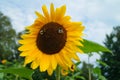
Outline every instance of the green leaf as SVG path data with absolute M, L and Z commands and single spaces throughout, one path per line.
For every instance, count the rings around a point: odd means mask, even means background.
M 33 70 L 27 68 L 21 67 L 23 68 L 12 68 L 4 69 L 0 70 L 1 73 L 8 73 L 15 74 L 21 77 L 23 77 L 29 79 L 31 78 L 33 71 Z
M 84 40 L 85 41 L 81 42 L 84 46 L 83 47 L 79 46 L 78 47 L 85 53 L 98 52 L 110 52 L 111 54 L 111 51 L 105 47 L 95 42 L 84 39 Z
M 104 66 L 109 67 L 109 65 L 108 65 L 104 62 L 100 60 L 96 60 L 98 63 Z
M 100 76 L 101 75 L 101 71 L 100 68 L 97 67 L 93 69 L 93 71 L 94 73 L 99 75 Z
M 5 66 L 0 64 L 0 68 L 6 67 Z
M 82 73 L 78 72 L 76 73 L 74 73 L 73 76 L 74 77 L 78 76 Z
M 101 75 L 99 78 L 99 80 L 108 80 L 103 76 Z
M 76 62 L 75 65 L 77 66 L 82 62 Z
M 82 76 L 76 76 L 76 78 L 82 80 L 87 80 Z
M 2 80 L 4 76 L 4 73 L 0 73 L 0 80 Z
M 97 74 L 98 76 L 98 80 L 107 80 L 101 73 L 101 69 L 98 67 L 97 67 L 93 69 L 94 74 Z

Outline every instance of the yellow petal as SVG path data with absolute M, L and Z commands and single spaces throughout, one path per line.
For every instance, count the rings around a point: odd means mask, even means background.
M 30 50 L 36 48 L 37 48 L 35 44 L 35 43 L 31 44 L 25 44 L 18 48 L 19 51 L 25 51 Z
M 70 22 L 63 25 L 66 27 L 66 30 L 71 31 L 77 31 L 78 32 L 79 30 L 80 34 L 84 29 L 86 27 L 82 26 L 82 22 Z
M 51 76 L 53 72 L 53 70 L 51 66 L 51 64 L 47 70 L 49 76 L 50 75 Z
M 25 56 L 25 60 L 24 65 L 25 65 L 33 61 L 34 58 L 30 59 L 32 58 L 26 57 Z
M 19 40 L 18 42 L 21 44 L 26 44 L 35 43 L 36 39 L 32 38 L 34 39 L 29 39 Z
M 49 60 L 50 55 L 44 54 L 42 54 L 42 58 L 40 60 L 40 71 L 42 72 L 47 70 L 49 66 L 50 62 L 50 58 Z
M 82 22 L 70 22 L 73 24 L 71 25 L 78 26 L 82 25 Z
M 78 46 L 73 44 L 74 43 L 68 42 L 67 43 L 66 47 L 68 47 L 72 50 L 73 50 L 77 52 L 83 53 L 84 52 L 80 49 L 79 48 Z
M 67 34 L 69 35 L 76 35 L 81 36 L 81 32 L 75 31 L 68 31 Z M 75 34 L 73 34 L 73 33 L 74 33 Z
M 74 38 L 79 37 L 79 39 L 82 34 L 80 33 L 73 33 L 75 34 L 71 33 L 67 33 L 67 37 L 72 38 Z
M 31 52 L 32 51 L 25 51 L 21 53 L 20 52 L 20 56 L 24 57 L 25 56 L 29 55 Z
M 63 25 L 64 27 L 64 23 L 65 24 L 70 21 L 71 17 L 70 16 L 67 16 L 63 17 L 59 23 Z
M 45 21 L 45 17 L 41 14 L 39 12 L 35 11 L 35 13 L 39 18 L 40 21 Z
M 36 69 L 38 66 L 38 62 L 37 64 L 36 60 L 34 60 L 31 65 L 32 70 L 33 69 Z
M 43 4 L 42 9 L 44 14 L 47 19 L 49 20 L 50 17 L 46 6 L 44 5 Z
M 78 61 L 80 61 L 79 57 L 76 55 L 76 52 L 68 48 L 64 49 L 68 52 L 67 55 L 72 58 Z
M 76 52 L 78 51 L 74 50 L 75 49 L 73 48 L 78 46 L 74 46 L 68 43 L 67 44 L 64 49 L 69 53 L 66 53 L 69 57 L 73 58 L 78 61 L 80 61 L 79 57 L 76 55 Z
M 65 5 L 59 8 L 56 8 L 56 17 L 55 21 L 59 21 L 65 14 L 66 10 L 66 6 Z
M 76 55 L 76 52 L 73 56 L 73 59 L 77 60 L 75 61 L 80 61 L 79 57 Z
M 62 50 L 60 55 L 61 55 L 63 60 L 66 64 L 67 65 L 69 66 L 73 64 L 70 57 L 69 58 L 67 54 L 66 56 L 66 51 L 64 51 Z
M 59 54 L 59 53 L 55 55 L 56 59 L 57 59 L 57 63 L 61 66 L 63 67 L 67 67 L 65 63 L 64 64 L 64 60 L 63 62 L 62 59 Z
M 31 55 L 30 53 L 27 57 L 26 55 L 25 62 L 24 64 L 27 64 L 31 62 L 37 58 L 38 52 L 37 53 L 35 49 L 32 53 L 31 51 Z M 34 55 L 33 53 L 34 51 Z
M 72 39 L 74 40 L 69 39 L 69 40 L 66 41 L 76 45 L 77 46 L 83 46 L 83 44 L 79 41 Z
M 60 9 L 60 8 L 56 8 L 55 20 L 57 23 L 59 19 Z
M 54 7 L 53 3 L 51 3 L 50 10 L 51 19 L 53 22 L 55 18 L 55 14 Z
M 40 31 L 40 29 L 46 22 L 46 20 L 44 18 L 43 20 L 39 18 L 35 20 L 33 26 L 32 24 L 33 27 L 31 28 L 35 28 L 33 29 L 38 28 Z
M 80 53 L 84 53 L 82 50 L 77 47 L 74 47 L 75 50 Z
M 37 36 L 35 35 L 28 34 L 24 34 L 20 37 L 24 39 L 27 38 L 35 38 Z
M 54 55 L 51 55 L 51 63 L 53 70 L 55 70 L 57 66 L 57 62 Z
M 39 49 L 37 50 L 38 54 L 36 59 L 36 63 L 39 65 L 40 65 L 40 61 L 42 57 L 42 53 L 43 54 L 40 50 L 39 52 Z
M 66 9 L 66 5 L 63 5 L 61 8 L 61 12 L 59 16 L 62 17 L 65 15 Z
M 34 27 L 29 28 L 29 31 L 32 32 L 37 32 L 38 33 L 41 27 L 40 22 L 39 25 L 38 25 Z

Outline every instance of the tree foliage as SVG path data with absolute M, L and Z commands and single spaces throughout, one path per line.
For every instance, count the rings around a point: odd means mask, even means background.
M 111 34 L 107 35 L 106 36 L 105 43 L 104 41 L 105 46 L 113 52 L 113 55 L 105 53 L 102 55 L 102 61 L 104 61 L 108 66 L 107 67 L 103 66 L 101 67 L 103 75 L 109 80 L 119 80 L 120 78 L 120 66 L 119 68 L 120 64 L 120 26 L 115 27 L 113 28 L 113 32 Z
M 17 43 L 16 33 L 14 29 L 12 27 L 10 20 L 10 18 L 6 16 L 2 13 L 0 11 L 0 57 L 1 59 L 5 59 L 12 60 L 12 58 L 16 58 L 17 53 L 18 55 L 17 46 L 18 46 Z

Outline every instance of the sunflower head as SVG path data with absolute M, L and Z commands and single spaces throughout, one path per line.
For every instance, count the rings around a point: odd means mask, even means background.
M 27 27 L 26 28 L 28 32 L 25 34 L 24 34 L 21 36 L 22 40 L 19 40 L 19 43 L 23 45 L 18 49 L 23 52 L 19 55 L 26 58 L 24 63 L 25 65 L 29 63 L 31 63 L 31 67 L 32 69 L 36 69 L 38 66 L 41 72 L 48 70 L 47 71 L 50 76 L 59 64 L 63 69 L 70 69 L 73 64 L 72 59 L 79 60 L 78 55 L 77 57 L 76 52 L 78 52 L 82 53 L 82 51 L 76 46 L 84 46 L 79 42 L 82 41 L 82 38 L 84 27 L 81 22 L 72 22 L 70 16 L 65 15 L 66 8 L 65 4 L 61 7 L 54 9 L 54 5 L 52 3 L 50 6 L 50 11 L 48 11 L 46 6 L 44 5 L 42 6 L 43 14 L 43 16 L 41 13 L 37 12 L 35 12 L 38 17 L 37 18 L 33 24 Z

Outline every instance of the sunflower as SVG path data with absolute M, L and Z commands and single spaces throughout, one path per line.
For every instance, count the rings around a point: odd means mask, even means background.
M 54 5 L 52 3 L 50 6 L 50 12 L 48 12 L 47 8 L 44 4 L 42 7 L 43 13 L 43 15 L 40 13 L 36 11 L 37 18 L 32 25 L 26 27 L 26 28 L 28 32 L 25 34 L 24 34 L 21 36 L 22 40 L 19 40 L 19 43 L 23 45 L 18 49 L 23 52 L 19 55 L 26 58 L 25 59 L 24 65 L 25 64 L 31 63 L 31 68 L 34 69 L 38 68 L 39 66 L 39 70 L 42 72 L 47 71 L 50 76 L 59 64 L 63 69 L 66 69 L 71 68 L 71 64 L 72 66 L 73 64 L 72 60 L 75 59 L 75 60 L 79 60 L 78 55 L 77 57 L 76 52 L 78 52 L 82 53 L 82 51 L 76 46 L 84 46 L 79 42 L 83 40 L 82 38 L 84 27 L 81 22 L 72 22 L 70 16 L 65 15 L 66 10 L 66 6 L 64 5 L 58 8 L 54 9 Z

